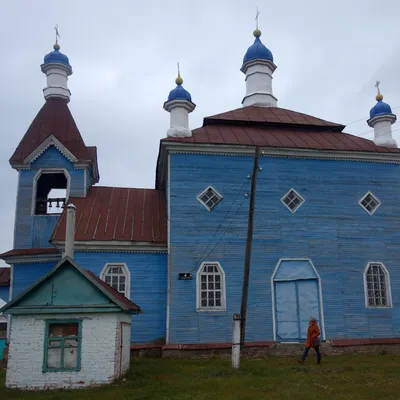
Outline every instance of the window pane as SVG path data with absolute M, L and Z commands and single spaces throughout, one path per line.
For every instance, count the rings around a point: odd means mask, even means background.
M 108 284 L 112 283 L 111 282 L 111 277 L 112 276 L 109 275 L 105 276 L 105 282 Z
M 64 342 L 64 346 L 65 348 L 70 347 L 78 347 L 78 344 L 79 340 L 77 339 L 65 339 Z
M 112 284 L 114 285 L 118 285 L 118 276 L 112 276 Z
M 61 368 L 61 353 L 62 349 L 60 348 L 48 348 L 47 355 L 47 360 L 46 364 L 47 368 Z
M 122 283 L 120 284 L 125 283 L 125 276 L 123 275 L 121 276 L 120 277 L 120 283 Z
M 61 345 L 61 340 L 49 340 L 48 342 L 48 346 L 51 347 L 60 347 Z
M 78 357 L 77 358 L 78 352 L 78 348 L 76 347 L 72 348 L 72 347 L 68 348 L 65 348 L 64 351 L 64 368 L 71 369 L 71 368 L 75 368 L 77 367 L 77 363 Z
M 57 337 L 74 336 L 78 336 L 78 323 L 52 323 L 50 324 L 49 325 L 49 337 Z

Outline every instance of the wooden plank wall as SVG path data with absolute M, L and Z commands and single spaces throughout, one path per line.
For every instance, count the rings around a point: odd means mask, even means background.
M 400 336 L 400 201 L 400 181 L 399 166 L 390 164 L 343 161 L 261 158 L 260 165 L 263 169 L 258 178 L 248 310 L 247 341 L 267 341 L 273 339 L 271 276 L 280 258 L 311 258 L 322 280 L 323 301 L 327 338 L 367 338 Z M 231 340 L 232 314 L 239 312 L 241 295 L 248 210 L 248 199 L 244 203 L 230 227 L 226 230 L 243 198 L 241 193 L 226 220 L 222 222 L 246 176 L 252 172 L 253 157 L 239 156 L 171 154 L 171 300 L 170 343 L 196 343 L 227 342 Z M 221 222 L 222 226 L 209 247 L 208 254 L 225 230 L 226 234 L 205 261 L 219 261 L 226 274 L 227 312 L 196 312 L 196 272 L 200 261 L 196 258 L 202 254 Z M 383 262 L 390 273 L 393 309 L 365 309 L 363 273 L 367 263 L 372 261 Z M 209 212 L 195 198 L 210 184 L 225 198 L 213 211 Z M 279 200 L 292 187 L 304 197 L 305 203 L 294 215 Z M 369 190 L 383 203 L 373 216 L 368 215 L 357 202 Z M 193 281 L 178 281 L 178 273 L 193 270 Z M 249 180 L 242 192 L 249 192 Z

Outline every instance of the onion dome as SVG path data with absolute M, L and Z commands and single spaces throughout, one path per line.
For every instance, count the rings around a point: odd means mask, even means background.
M 176 88 L 170 91 L 167 102 L 168 101 L 179 100 L 187 100 L 191 102 L 191 96 L 189 92 L 182 87 L 183 80 L 181 77 L 179 72 L 178 71 L 178 76 L 175 81 L 177 85 Z
M 390 105 L 389 105 L 381 100 L 383 100 L 383 96 L 379 91 L 376 97 L 377 103 L 370 111 L 370 117 L 371 119 L 379 115 L 388 115 L 386 114 L 393 115 Z
M 260 40 L 261 32 L 259 29 L 255 29 L 257 30 L 254 30 L 253 34 L 255 38 L 253 45 L 249 47 L 243 59 L 243 63 L 256 59 L 261 59 L 268 60 L 272 62 L 273 62 L 273 56 L 271 52 Z
M 53 46 L 54 51 L 51 52 L 46 55 L 45 54 L 43 66 L 44 65 L 52 63 L 57 63 L 62 64 L 70 68 L 71 68 L 68 57 L 59 51 L 60 47 L 57 43 Z

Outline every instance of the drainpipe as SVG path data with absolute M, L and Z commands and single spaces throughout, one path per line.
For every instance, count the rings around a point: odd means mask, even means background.
M 69 256 L 72 260 L 74 257 L 74 250 L 75 228 L 75 222 L 76 208 L 73 204 L 69 204 L 67 207 L 66 226 L 65 247 L 63 255 L 63 257 Z

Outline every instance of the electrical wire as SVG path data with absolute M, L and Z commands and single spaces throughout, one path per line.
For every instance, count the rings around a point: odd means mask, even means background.
M 243 189 L 246 183 L 249 179 L 250 175 L 248 175 L 245 179 L 240 189 L 237 193 L 237 194 L 230 206 L 223 219 L 220 223 L 217 229 L 209 242 L 203 252 L 199 258 L 201 260 L 211 244 L 218 232 L 221 227 L 225 221 L 229 214 L 233 206 Z M 193 268 L 197 268 L 197 266 Z

